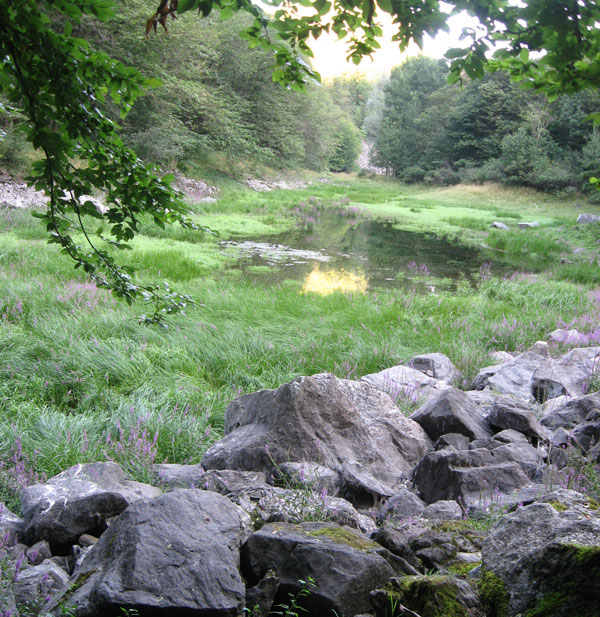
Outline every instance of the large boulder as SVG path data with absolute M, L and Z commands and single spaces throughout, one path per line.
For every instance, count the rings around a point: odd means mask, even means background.
M 122 609 L 135 609 L 142 616 L 174 617 L 192 615 L 233 616 L 240 614 L 244 603 L 245 589 L 239 570 L 239 548 L 243 540 L 242 529 L 244 516 L 236 505 L 217 493 L 193 489 L 178 489 L 153 499 L 140 500 L 131 505 L 107 530 L 96 545 L 91 548 L 75 572 L 69 589 L 54 600 L 53 615 L 60 615 L 60 605 L 73 606 L 78 617 L 115 617 L 122 614 Z
M 120 514 L 131 503 L 143 497 L 152 497 L 162 494 L 158 488 L 128 480 L 124 472 L 117 464 L 110 462 L 99 462 L 74 466 L 51 478 L 44 484 L 33 485 L 23 489 L 21 493 L 22 510 L 24 522 L 24 538 L 29 545 L 39 540 L 48 540 L 54 554 L 67 554 L 80 535 L 88 533 L 98 537 L 106 527 L 106 519 Z
M 451 433 L 463 434 L 471 440 L 490 437 L 492 433 L 479 407 L 473 402 L 460 390 L 452 388 L 441 393 L 435 398 L 430 400 L 412 414 L 411 419 L 420 424 L 431 439 L 435 441 L 444 434 Z
M 289 602 L 289 594 L 297 594 L 303 586 L 301 582 L 311 577 L 317 585 L 302 600 L 302 607 L 315 617 L 329 617 L 333 610 L 341 617 L 351 617 L 368 611 L 370 607 L 369 594 L 373 589 L 385 585 L 396 572 L 390 563 L 394 563 L 394 556 L 375 542 L 340 526 L 318 522 L 299 525 L 276 523 L 267 525 L 249 537 L 242 549 L 242 566 L 249 585 L 255 585 L 273 569 L 279 580 L 279 588 L 275 603 Z
M 600 392 L 595 392 L 590 394 L 572 399 L 565 399 L 562 404 L 548 409 L 548 413 L 541 420 L 542 425 L 551 429 L 564 428 L 570 429 L 583 422 L 593 413 L 600 415 Z
M 474 379 L 471 386 L 472 390 L 481 390 L 488 388 L 503 394 L 508 394 L 514 397 L 526 400 L 531 399 L 531 381 L 534 373 L 547 358 L 532 352 L 526 352 L 509 361 L 498 365 L 483 368 Z
M 301 377 L 275 390 L 266 390 L 242 396 L 231 403 L 226 410 L 224 438 L 212 446 L 205 454 L 202 463 L 205 468 L 263 471 L 268 475 L 277 474 L 279 464 L 290 462 L 313 462 L 339 472 L 343 476 L 345 467 L 355 469 L 350 480 L 344 479 L 347 491 L 353 491 L 363 499 L 364 493 L 381 484 L 390 495 L 399 488 L 416 463 L 432 448 L 431 440 L 417 423 L 405 417 L 387 394 L 366 383 L 339 379 L 330 374 L 320 374 L 310 377 Z
M 19 573 L 14 583 L 15 598 L 17 605 L 22 607 L 29 606 L 40 606 L 44 604 L 50 596 L 65 589 L 69 581 L 69 576 L 65 571 L 50 559 L 46 559 L 41 564 L 22 569 Z
M 528 484 L 529 480 L 517 462 L 498 462 L 491 451 L 483 448 L 466 451 L 457 451 L 450 446 L 445 449 L 427 454 L 420 462 L 415 469 L 413 480 L 419 491 L 421 497 L 427 504 L 442 500 L 456 500 L 465 508 L 470 504 L 476 504 L 482 501 L 496 499 L 502 494 L 507 494 Z
M 484 543 L 482 554 L 483 575 L 481 589 L 486 615 L 510 617 L 522 614 L 550 617 L 591 616 L 600 614 L 600 522 L 597 512 L 589 507 L 584 496 L 577 500 L 565 493 L 557 492 L 544 498 L 548 503 L 537 503 L 521 508 L 503 517 L 489 533 Z
M 225 495 L 240 488 L 249 486 L 266 485 L 266 476 L 260 472 L 247 472 L 232 470 L 206 470 L 200 465 L 167 464 L 167 463 L 153 465 L 153 472 L 157 483 L 165 490 L 172 490 L 176 488 L 197 488 L 217 492 Z
M 395 400 L 402 398 L 408 399 L 416 402 L 422 400 L 429 400 L 429 398 L 438 394 L 440 390 L 448 388 L 449 384 L 429 376 L 417 369 L 402 365 L 398 365 L 378 372 L 360 377 L 360 381 L 368 383 L 387 393 Z
M 535 399 L 541 402 L 564 395 L 572 397 L 580 396 L 586 393 L 593 379 L 597 376 L 600 369 L 600 347 L 590 347 L 588 348 L 575 348 L 557 360 L 547 360 L 536 369 L 532 377 L 531 389 Z

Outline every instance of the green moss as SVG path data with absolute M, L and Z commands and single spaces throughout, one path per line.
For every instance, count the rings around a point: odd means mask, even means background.
M 448 569 L 452 574 L 461 576 L 462 575 L 466 575 L 473 569 L 482 563 L 479 561 L 474 563 L 457 563 L 450 565 Z
M 549 506 L 550 505 L 556 510 L 560 512 L 564 511 L 568 509 L 568 506 L 560 502 L 556 501 L 549 502 Z
M 563 594 L 559 593 L 547 594 L 543 599 L 538 602 L 535 607 L 529 610 L 525 613 L 525 617 L 547 617 L 554 614 L 563 607 L 564 607 L 567 600 Z M 573 617 L 577 617 L 574 614 Z
M 506 617 L 508 608 L 508 596 L 503 581 L 496 575 L 490 571 L 483 571 L 479 583 L 479 589 L 482 606 L 487 617 Z
M 590 509 L 593 510 L 598 510 L 600 506 L 597 500 L 589 496 L 586 498 Z
M 343 544 L 364 551 L 368 551 L 378 547 L 378 544 L 370 540 L 366 539 L 355 533 L 347 529 L 339 527 L 324 527 L 319 529 L 308 531 L 308 535 L 318 538 L 326 538 L 338 543 Z

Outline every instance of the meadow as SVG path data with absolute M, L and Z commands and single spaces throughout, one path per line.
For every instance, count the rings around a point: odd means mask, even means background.
M 163 230 L 147 222 L 123 259 L 137 268 L 137 278 L 146 281 L 166 281 L 179 292 L 191 294 L 198 302 L 183 315 L 168 318 L 166 328 L 138 324 L 136 317 L 144 311 L 143 305 L 129 307 L 86 279 L 56 247 L 46 243 L 45 231 L 27 210 L 0 209 L 0 500 L 18 511 L 17 488 L 46 478 L 76 463 L 108 459 L 117 461 L 137 480 L 148 480 L 154 462 L 198 463 L 207 447 L 222 435 L 225 406 L 237 396 L 264 388 L 274 388 L 298 376 L 327 371 L 350 380 L 409 360 L 414 354 L 437 351 L 447 354 L 464 374 L 459 387 L 466 387 L 494 350 L 524 350 L 558 327 L 576 327 L 594 342 L 600 317 L 598 252 L 599 224 L 577 226 L 574 221 L 581 211 L 599 213 L 600 209 L 575 196 L 562 198 L 498 186 L 408 187 L 395 182 L 340 175 L 327 182 L 316 182 L 303 189 L 257 193 L 234 183 L 223 184 L 218 202 L 193 206 L 193 218 L 217 232 L 213 235 L 175 227 Z M 229 267 L 234 257 L 218 243 L 250 234 L 267 238 L 298 223 L 294 211 L 312 200 L 327 208 L 348 208 L 364 217 L 385 219 L 402 229 L 446 236 L 469 246 L 485 247 L 510 266 L 512 274 L 497 277 L 482 269 L 476 281 L 462 280 L 452 290 L 426 294 L 399 289 L 372 289 L 368 293 L 344 292 L 322 295 L 304 291 L 300 281 L 285 280 L 273 286 L 251 282 Z M 492 221 L 506 222 L 512 231 L 490 231 Z M 397 403 L 407 413 L 416 407 L 416 401 L 401 399 Z M 517 222 L 538 221 L 537 229 L 519 230 Z

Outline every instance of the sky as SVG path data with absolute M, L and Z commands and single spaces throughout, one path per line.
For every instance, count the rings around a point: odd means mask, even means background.
M 321 75 L 323 79 L 327 79 L 346 74 L 360 73 L 370 80 L 375 80 L 388 73 L 395 66 L 403 63 L 407 57 L 422 54 L 440 59 L 449 48 L 465 46 L 459 39 L 463 27 L 476 26 L 477 20 L 466 15 L 459 15 L 451 18 L 447 21 L 450 28 L 450 33 L 440 33 L 434 38 L 425 35 L 423 51 L 415 44 L 411 45 L 404 53 L 400 52 L 397 43 L 390 41 L 394 30 L 390 17 L 384 14 L 388 21 L 381 20 L 383 28 L 383 38 L 380 42 L 381 48 L 374 54 L 372 59 L 366 58 L 358 66 L 346 61 L 346 49 L 344 40 L 338 41 L 335 34 L 323 35 L 316 41 L 311 43 L 311 47 L 315 55 L 313 66 Z

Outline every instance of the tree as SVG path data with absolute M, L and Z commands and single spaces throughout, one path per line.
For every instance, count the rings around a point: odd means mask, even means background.
M 112 101 L 124 118 L 138 95 L 156 84 L 73 35 L 73 28 L 86 14 L 105 22 L 119 10 L 111 0 L 4 0 L 0 5 L 0 50 L 3 60 L 0 70 L 0 92 L 8 103 L 8 111 L 24 115 L 22 128 L 27 139 L 44 157 L 34 164 L 30 182 L 48 194 L 48 209 L 42 216 L 52 240 L 99 283 L 131 303 L 140 296 L 153 304 L 153 312 L 141 319 L 152 322 L 161 321 L 166 314 L 183 309 L 188 299 L 166 289 L 136 284 L 127 268 L 120 266 L 113 255 L 115 249 L 124 249 L 138 230 L 141 217 L 149 215 L 160 225 L 176 222 L 190 226 L 183 202 L 170 185 L 170 177 L 159 178 L 120 140 L 117 123 L 106 114 L 107 101 Z M 205 17 L 217 9 L 223 20 L 242 10 L 251 15 L 254 22 L 241 33 L 251 47 L 261 47 L 275 54 L 272 80 L 299 91 L 307 80 L 319 78 L 303 57 L 312 56 L 308 40 L 330 30 L 349 39 L 349 58 L 356 63 L 376 49 L 382 32 L 377 22 L 377 10 L 392 15 L 397 31 L 394 37 L 403 50 L 413 40 L 420 44 L 424 35 L 446 29 L 448 15 L 464 11 L 479 18 L 482 28 L 464 32 L 469 45 L 464 50 L 450 50 L 450 80 L 458 81 L 464 71 L 470 77 L 481 77 L 486 66 L 492 70 L 506 69 L 515 79 L 552 97 L 600 85 L 600 4 L 590 0 L 529 0 L 527 4 L 501 0 L 453 0 L 449 14 L 439 0 L 304 0 L 292 1 L 272 0 L 273 10 L 267 13 L 248 0 L 163 0 L 150 25 L 163 24 L 176 14 L 198 9 Z M 102 215 L 86 196 L 95 190 L 103 190 L 109 209 Z M 491 59 L 486 57 L 493 43 L 500 46 Z M 75 233 L 82 232 L 86 243 L 78 244 Z M 93 232 L 93 219 L 104 223 Z

